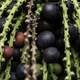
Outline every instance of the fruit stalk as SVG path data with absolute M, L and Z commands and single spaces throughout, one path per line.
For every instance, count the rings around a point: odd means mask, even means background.
M 43 60 L 43 80 L 48 80 L 48 74 L 47 65 Z
M 15 26 L 10 36 L 9 47 L 13 47 L 13 43 L 15 38 L 16 31 L 20 25 L 22 21 L 24 18 L 24 14 L 22 13 L 21 15 L 17 20 L 15 25 L 13 26 Z M 11 62 L 11 58 L 7 64 L 7 66 L 5 72 L 5 80 L 9 80 L 10 78 L 10 70 Z
M 7 33 L 10 29 L 9 26 L 14 16 L 14 15 L 18 9 L 23 3 L 25 0 L 19 0 L 12 9 L 10 13 L 9 14 L 9 15 L 6 20 L 5 24 L 3 25 L 4 27 L 2 33 L 0 35 L 0 45 L 1 43 L 0 48 L 0 67 L 1 65 L 2 59 L 3 51 L 2 47 L 4 47 L 4 42 L 8 39 L 6 37 Z
M 79 61 L 77 53 L 73 48 L 72 50 L 74 63 L 74 66 L 76 69 L 77 80 L 80 80 L 80 72 Z
M 2 6 L 0 8 L 0 18 L 2 14 L 5 9 L 12 1 L 13 0 L 6 0 L 6 2 L 3 2 Z
M 66 60 L 66 69 L 67 77 L 66 75 L 65 80 L 72 80 L 71 77 L 71 65 L 70 56 L 71 54 L 70 49 L 69 36 L 69 30 L 68 21 L 67 8 L 65 2 L 67 1 L 63 0 L 62 1 L 62 6 L 61 4 L 63 11 L 63 17 L 64 31 L 64 38 L 65 46 L 65 50 L 66 58 L 65 56 Z
M 30 53 L 29 55 L 30 49 L 30 43 L 29 39 L 31 36 L 31 6 L 33 5 L 30 5 L 31 0 L 27 2 L 27 6 L 26 6 L 28 9 L 28 14 L 26 16 L 26 20 L 25 21 L 27 24 L 26 28 L 27 27 L 26 33 L 25 31 L 26 37 L 25 42 L 25 46 L 24 46 L 21 58 L 22 63 L 25 63 L 25 71 L 26 75 L 25 80 L 30 80 L 31 79 L 31 75 L 29 74 L 28 69 L 30 69 Z
M 74 18 L 76 19 L 74 19 L 79 30 L 80 28 L 80 8 L 77 0 L 71 0 L 72 4 L 73 3 L 75 11 L 77 12 L 75 13 L 74 14 Z
M 11 60 L 9 60 L 9 61 L 6 68 L 5 72 L 5 76 L 4 80 L 9 80 L 10 78 L 10 72 L 11 66 L 10 68 L 11 64 Z
M 33 75 L 32 76 L 34 80 L 37 80 L 36 75 L 36 71 L 37 73 L 36 68 L 36 56 L 37 52 L 35 51 L 37 51 L 36 42 L 36 29 L 37 25 L 36 20 L 36 16 L 34 14 L 33 18 L 34 16 L 32 27 L 33 27 L 32 30 L 32 63 Z
M 13 43 L 15 38 L 16 32 L 16 31 L 19 27 L 20 26 L 22 21 L 24 18 L 25 14 L 23 13 L 21 13 L 21 15 L 17 20 L 15 25 L 14 23 L 14 28 L 10 35 L 10 39 L 9 44 L 10 47 L 13 47 Z
M 77 12 L 75 13 L 73 13 L 73 19 L 75 20 L 75 24 L 76 26 L 79 30 L 78 30 L 80 34 L 80 14 L 79 11 L 80 13 L 80 8 L 77 0 L 71 0 L 72 4 L 73 3 L 75 11 Z M 80 79 L 80 70 L 79 67 L 80 69 L 79 64 L 78 54 L 74 52 L 76 51 L 73 50 L 74 54 L 73 55 L 74 60 L 76 69 L 77 79 Z M 80 37 L 80 36 L 79 35 L 79 37 Z
M 54 71 L 50 68 L 52 68 L 54 67 L 54 65 L 49 64 L 49 67 L 52 79 L 54 80 L 58 80 L 58 78 L 56 74 L 52 72 Z
M 36 29 L 37 25 L 36 21 L 37 19 L 35 15 L 36 14 L 33 14 L 32 10 L 32 6 L 34 6 L 34 2 L 35 1 L 31 0 L 29 2 L 29 6 L 30 12 L 29 10 L 30 21 L 31 25 L 30 23 L 32 37 L 31 46 L 32 46 L 31 51 L 32 55 L 31 53 L 31 60 L 32 66 L 31 64 L 32 74 L 32 78 L 33 80 L 37 80 L 36 72 L 37 74 L 36 67 L 36 49 L 37 51 L 36 42 Z

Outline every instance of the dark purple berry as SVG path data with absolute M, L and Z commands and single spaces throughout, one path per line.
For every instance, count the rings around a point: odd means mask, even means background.
M 50 47 L 55 45 L 55 37 L 53 33 L 49 31 L 45 31 L 41 33 L 38 35 L 37 41 L 37 45 L 41 48 L 45 48 Z
M 46 48 L 43 53 L 43 58 L 45 62 L 49 63 L 53 63 L 57 62 L 60 56 L 60 52 L 56 49 L 58 48 L 52 47 L 48 47 L 50 48 Z

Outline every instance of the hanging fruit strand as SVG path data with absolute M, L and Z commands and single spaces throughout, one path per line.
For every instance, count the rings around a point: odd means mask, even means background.
M 78 56 L 76 51 L 72 48 L 73 58 L 75 59 L 73 59 L 75 64 L 74 65 L 74 66 L 76 69 L 77 80 L 80 80 L 80 72 L 79 61 Z
M 69 27 L 68 29 L 69 25 L 68 27 L 68 21 L 67 8 L 65 3 L 67 2 L 64 0 L 62 0 L 62 5 L 61 6 L 63 10 L 63 17 L 64 31 L 64 38 L 65 46 L 65 50 L 66 58 L 65 56 L 66 62 L 66 70 L 65 68 L 67 75 L 65 78 L 65 80 L 72 80 L 71 75 L 72 75 L 71 68 L 71 67 L 70 55 L 71 55 L 70 49 L 69 36 Z
M 36 17 L 33 13 L 32 10 L 32 6 L 34 6 L 34 2 L 35 1 L 31 0 L 29 2 L 29 8 L 30 12 L 29 10 L 30 20 L 30 26 L 31 30 L 30 31 L 32 36 L 31 47 L 32 45 L 31 51 L 32 55 L 31 53 L 31 65 L 32 63 L 31 67 L 32 73 L 32 78 L 33 80 L 37 80 L 36 71 L 36 57 L 35 59 L 36 55 L 36 51 L 37 49 L 36 44 L 35 40 L 36 42 L 35 38 L 36 40 L 36 30 L 35 30 L 37 26 L 36 21 Z
M 48 80 L 48 74 L 47 65 L 43 60 L 43 80 Z
M 24 18 L 24 14 L 22 13 L 21 15 L 17 20 L 15 25 L 13 26 L 15 26 L 11 34 L 9 43 L 9 47 L 13 47 L 13 43 L 15 38 L 16 31 L 19 27 L 21 23 Z M 5 72 L 5 79 L 3 80 L 9 80 L 10 78 L 10 71 L 11 67 L 10 69 L 11 63 L 11 58 L 7 64 L 7 66 Z
M 11 66 L 10 68 L 11 64 L 11 60 L 9 60 L 9 61 L 6 68 L 5 72 L 5 76 L 4 80 L 9 80 L 10 78 L 10 72 Z
M 80 13 L 80 8 L 77 0 L 71 0 L 72 4 L 73 2 L 74 10 L 77 11 L 73 13 L 73 18 L 75 22 L 75 25 L 79 32 L 79 33 L 80 34 L 80 15 L 79 11 Z M 80 71 L 79 67 L 80 69 L 79 64 L 78 51 L 76 54 L 75 50 L 72 49 L 74 53 L 73 52 L 73 56 L 75 64 L 74 64 L 76 68 L 77 79 L 80 80 Z M 80 35 L 79 34 L 79 37 L 80 37 Z
M 23 13 L 21 13 L 21 16 L 17 19 L 16 24 L 14 24 L 13 28 L 14 26 L 14 28 L 10 35 L 10 39 L 9 43 L 10 45 L 8 46 L 13 47 L 13 43 L 15 38 L 16 32 L 16 31 L 19 27 L 21 24 L 21 23 L 24 18 L 25 14 Z
M 8 7 L 7 6 L 13 1 L 11 0 L 6 0 L 6 2 L 3 2 L 2 6 L 0 8 L 0 18 L 1 16 L 2 15 L 4 10 L 6 10 L 4 9 Z
M 73 3 L 75 11 L 77 12 L 73 14 L 74 19 L 79 30 L 80 28 L 80 8 L 77 0 L 71 0 L 72 4 Z
M 33 75 L 32 76 L 34 80 L 37 80 L 36 71 L 37 73 L 36 68 L 36 56 L 37 52 L 35 51 L 37 51 L 36 40 L 36 29 L 37 25 L 36 20 L 36 16 L 34 14 L 33 19 L 34 17 L 32 27 L 33 27 L 32 30 L 32 63 Z
M 2 59 L 3 51 L 2 47 L 4 47 L 4 42 L 8 39 L 6 37 L 7 33 L 10 29 L 9 26 L 12 20 L 15 13 L 18 9 L 23 3 L 25 0 L 19 0 L 12 9 L 10 13 L 9 14 L 9 15 L 6 20 L 5 24 L 3 25 L 4 27 L 2 33 L 0 35 L 0 45 L 1 43 L 0 48 L 0 66 L 1 66 Z M 0 68 L 0 69 L 1 69 L 2 68 Z
M 26 6 L 28 9 L 28 15 L 27 13 L 25 23 L 27 24 L 26 28 L 27 28 L 26 32 L 24 33 L 26 36 L 25 42 L 25 46 L 24 46 L 21 59 L 22 63 L 25 63 L 25 71 L 26 75 L 25 80 L 31 80 L 31 76 L 29 72 L 30 68 L 30 53 L 29 55 L 30 49 L 30 43 L 29 39 L 31 36 L 31 14 L 30 16 L 31 12 L 31 8 L 30 1 L 28 1 Z

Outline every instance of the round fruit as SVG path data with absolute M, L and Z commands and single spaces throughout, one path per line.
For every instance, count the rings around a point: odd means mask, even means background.
M 16 74 L 19 80 L 24 80 L 25 76 L 24 71 L 24 65 L 23 64 L 19 64 L 17 68 Z
M 16 80 L 16 76 L 14 72 L 11 72 L 11 79 L 9 80 Z
M 45 49 L 43 53 L 43 58 L 45 62 L 49 63 L 53 63 L 57 62 L 60 56 L 60 52 L 56 49 L 58 48 L 52 47 L 48 47 L 50 48 Z
M 19 49 L 15 49 L 14 47 L 13 52 L 13 60 L 15 61 L 19 61 L 20 59 L 20 50 Z
M 41 33 L 38 35 L 37 41 L 37 45 L 41 48 L 45 48 L 49 47 L 54 46 L 55 41 L 55 37 L 53 33 L 49 31 L 45 31 Z
M 36 32 L 39 33 L 46 30 L 51 31 L 53 30 L 51 25 L 47 22 L 45 21 L 41 21 L 41 19 L 38 23 L 38 27 L 36 28 Z
M 49 66 L 52 72 L 53 72 L 57 75 L 61 74 L 62 70 L 62 68 L 60 64 L 56 63 L 54 64 L 49 64 Z
M 6 59 L 8 59 L 12 57 L 13 53 L 13 48 L 11 48 L 7 46 L 5 46 L 4 49 L 4 54 L 3 54 Z
M 25 43 L 25 37 L 23 32 L 17 32 L 16 39 L 16 43 L 15 41 L 16 45 L 21 46 Z
M 60 8 L 58 4 L 50 3 L 46 3 L 43 8 L 41 13 L 41 17 L 42 19 L 51 23 L 55 23 L 54 24 L 59 22 L 60 20 L 61 13 L 60 12 Z

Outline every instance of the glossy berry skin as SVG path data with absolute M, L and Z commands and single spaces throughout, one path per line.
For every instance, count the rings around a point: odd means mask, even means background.
M 49 31 L 45 31 L 43 32 L 38 35 L 37 42 L 38 47 L 43 48 L 43 49 L 49 47 L 54 46 L 55 42 L 55 37 L 53 33 Z
M 16 76 L 14 72 L 11 72 L 11 79 L 9 80 L 16 80 Z
M 20 50 L 15 48 L 13 50 L 13 60 L 15 61 L 19 61 L 20 59 Z
M 17 78 L 20 80 L 24 80 L 25 76 L 24 71 L 24 65 L 23 64 L 19 64 L 16 71 Z
M 7 46 L 5 46 L 4 49 L 4 54 L 3 54 L 6 60 L 7 59 L 8 59 L 12 57 L 13 53 L 13 48 L 11 48 Z
M 24 45 L 25 41 L 25 37 L 23 32 L 17 32 L 16 37 L 16 39 L 15 44 L 19 46 L 20 46 Z
M 51 31 L 53 31 L 53 29 L 51 25 L 52 24 L 47 23 L 49 22 L 39 20 L 38 25 L 37 29 L 36 27 L 36 32 L 38 33 L 42 32 L 46 30 Z
M 54 24 L 58 23 L 59 24 L 58 22 L 60 21 L 60 15 L 61 17 L 60 8 L 58 4 L 50 3 L 46 3 L 43 7 L 41 14 L 41 18 L 46 21 Z
M 60 52 L 56 49 L 58 48 L 52 47 L 48 47 L 50 48 L 46 48 L 43 53 L 43 58 L 46 63 L 53 63 L 57 62 L 60 56 Z

